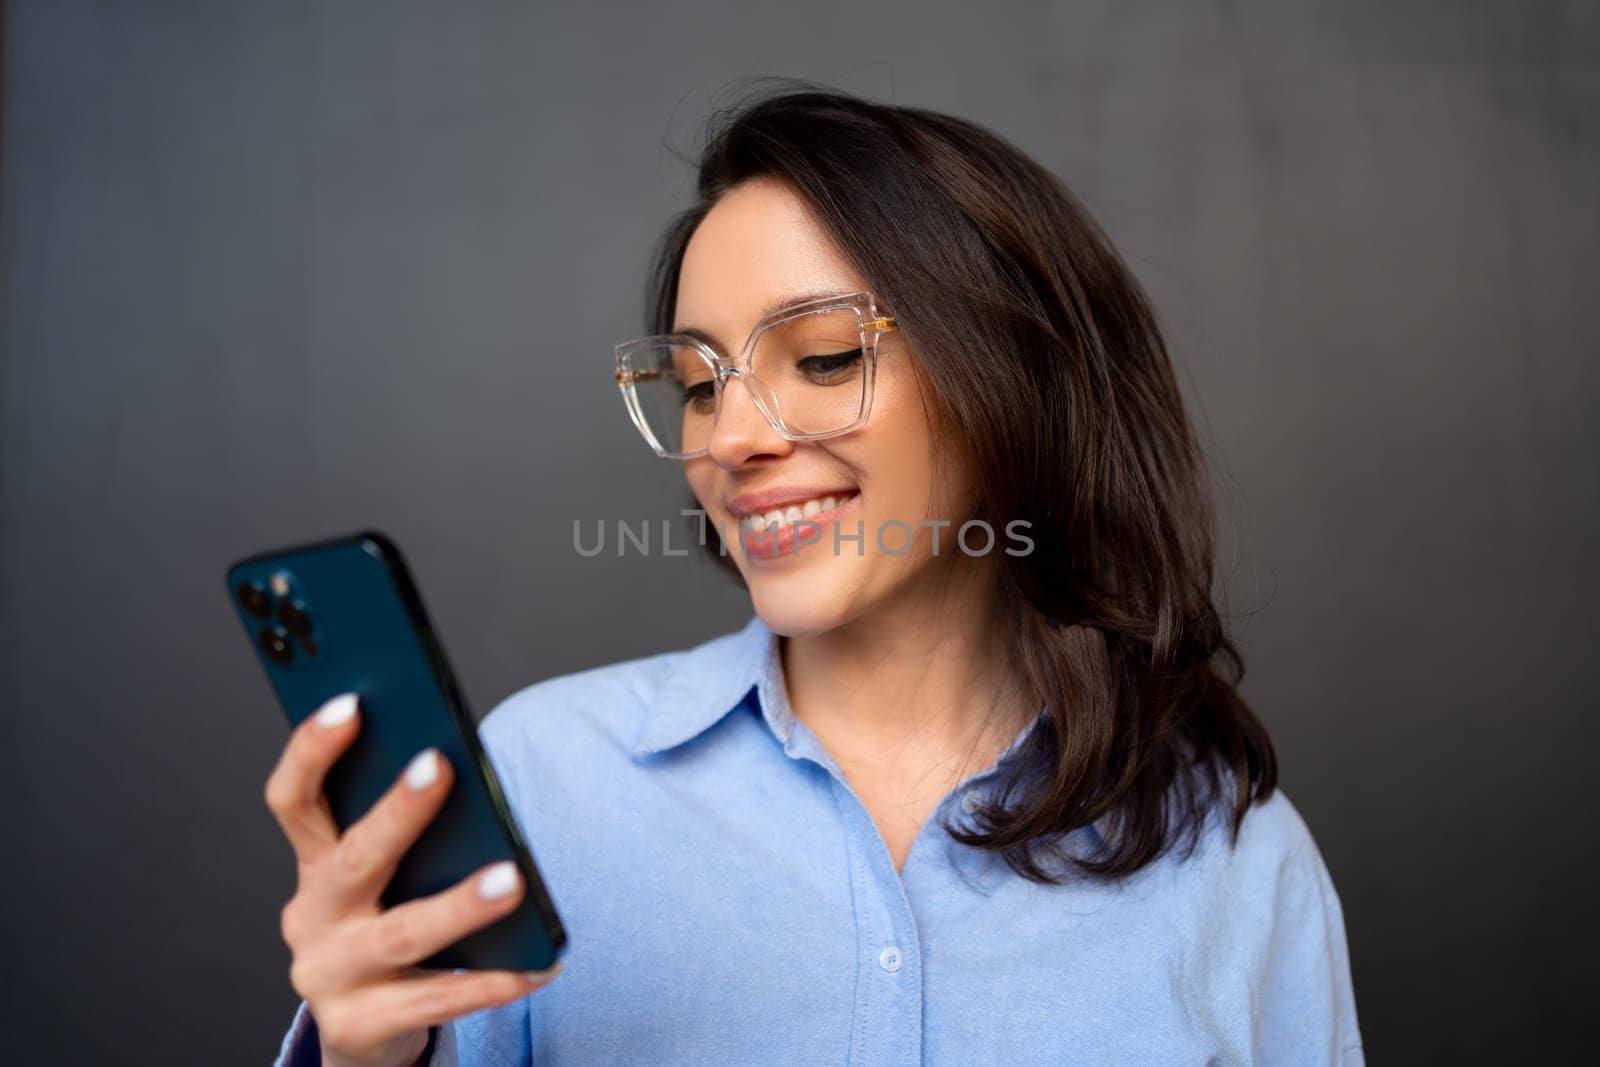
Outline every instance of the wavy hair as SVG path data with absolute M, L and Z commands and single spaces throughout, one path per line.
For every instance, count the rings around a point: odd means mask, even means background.
M 1120 879 L 1176 846 L 1190 852 L 1209 813 L 1223 812 L 1234 839 L 1251 803 L 1272 794 L 1277 764 L 1267 731 L 1237 690 L 1245 668 L 1212 600 L 1214 525 L 1207 471 L 1147 296 L 1104 234 L 1063 182 L 998 135 L 961 118 L 793 82 L 714 114 L 697 163 L 697 201 L 673 219 L 655 248 L 645 311 L 653 332 L 671 332 L 683 253 L 696 227 L 725 191 L 758 175 L 788 182 L 895 316 L 933 386 L 939 413 L 971 447 L 981 488 L 976 515 L 996 528 L 1025 517 L 1036 549 L 1027 555 L 997 555 L 1001 617 L 1012 621 L 1016 668 L 1046 716 L 972 830 L 946 826 L 956 841 L 1001 855 L 1021 876 L 1052 884 L 1068 873 Z M 1102 831 L 1098 846 L 1085 855 L 1064 848 L 1066 834 L 1093 823 Z M 736 571 L 713 534 L 707 549 L 714 560 Z

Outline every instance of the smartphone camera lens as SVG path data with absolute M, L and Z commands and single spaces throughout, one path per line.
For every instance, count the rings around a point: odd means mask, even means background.
M 271 613 L 271 599 L 265 587 L 258 582 L 250 581 L 241 583 L 236 592 L 240 601 L 250 615 L 260 619 L 266 619 Z
M 274 662 L 280 665 L 287 665 L 290 661 L 293 654 L 288 633 L 277 627 L 267 627 L 260 632 L 260 643 L 267 656 Z
M 285 600 L 279 603 L 277 615 L 279 623 L 292 634 L 303 639 L 311 633 L 312 623 L 303 603 L 298 600 Z

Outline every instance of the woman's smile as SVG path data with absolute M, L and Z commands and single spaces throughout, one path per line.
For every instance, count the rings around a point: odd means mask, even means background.
M 732 512 L 739 520 L 741 545 L 747 558 L 756 559 L 780 558 L 797 552 L 796 537 L 802 532 L 808 535 L 799 540 L 799 546 L 821 543 L 823 530 L 854 508 L 861 495 L 856 490 L 842 490 L 822 495 L 788 496 L 786 504 L 773 506 L 766 511 L 742 510 L 754 507 L 744 497 L 736 498 Z

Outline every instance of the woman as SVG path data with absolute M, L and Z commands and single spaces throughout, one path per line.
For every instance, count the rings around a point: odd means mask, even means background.
M 1271 741 L 1235 688 L 1243 667 L 1211 601 L 1213 541 L 1205 473 L 1150 307 L 1105 238 L 1056 179 L 1000 139 L 959 119 L 818 90 L 762 98 L 721 119 L 699 163 L 700 200 L 669 227 L 652 276 L 652 336 L 618 346 L 616 374 L 630 416 L 669 474 L 680 464 L 703 515 L 706 548 L 747 584 L 756 613 L 742 630 L 695 647 L 549 680 L 508 698 L 481 729 L 572 938 L 561 974 L 423 973 L 410 965 L 515 907 L 523 888 L 498 867 L 437 897 L 382 911 L 382 882 L 449 790 L 450 769 L 429 752 L 341 839 L 318 800 L 321 779 L 360 729 L 354 697 L 340 698 L 293 735 L 266 793 L 299 857 L 299 885 L 282 918 L 303 1006 L 284 1045 L 283 1062 L 405 1063 L 1361 1063 L 1340 904 L 1308 830 L 1279 790 Z

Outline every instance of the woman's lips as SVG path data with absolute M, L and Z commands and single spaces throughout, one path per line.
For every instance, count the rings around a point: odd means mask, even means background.
M 843 502 L 830 509 L 793 521 L 782 522 L 775 528 L 769 527 L 762 533 L 753 532 L 743 521 L 739 525 L 741 546 L 746 557 L 753 559 L 767 559 L 796 554 L 796 533 L 806 534 L 799 547 L 826 543 L 825 539 L 832 533 L 831 524 L 854 508 L 860 499 L 857 492 Z M 848 532 L 853 540 L 855 532 Z

